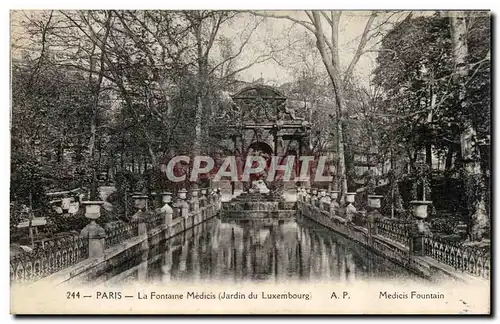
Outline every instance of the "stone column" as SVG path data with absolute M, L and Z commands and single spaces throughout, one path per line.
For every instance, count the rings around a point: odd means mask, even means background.
M 142 250 L 146 250 L 149 248 L 147 236 L 148 235 L 147 220 L 149 216 L 147 211 L 148 205 L 147 203 L 148 199 L 148 195 L 137 194 L 132 196 L 134 203 L 135 208 L 138 210 L 132 217 L 132 220 L 138 221 L 138 236 L 146 236 L 146 238 L 141 244 Z
M 320 206 L 322 210 L 329 210 L 329 206 L 331 202 L 329 195 L 327 195 L 326 189 L 322 189 L 320 193 Z
M 200 192 L 199 205 L 201 207 L 205 207 L 207 203 L 207 199 L 206 195 L 207 193 L 207 189 L 205 188 L 201 188 Z
M 312 188 L 311 193 L 312 193 L 311 200 L 311 204 L 313 207 L 317 207 L 317 203 L 318 199 L 317 195 L 318 193 L 316 188 Z
M 192 224 L 195 225 L 201 222 L 200 219 L 200 210 L 198 194 L 200 189 L 194 188 L 190 190 L 190 195 L 191 197 L 189 202 L 190 206 L 190 210 L 192 219 Z
M 384 197 L 381 195 L 368 195 L 367 206 L 368 211 L 367 216 L 369 236 L 370 240 L 373 235 L 377 235 L 377 223 L 382 217 L 379 211 L 381 207 L 381 199 Z
M 171 227 L 173 216 L 173 209 L 171 205 L 172 203 L 172 193 L 170 192 L 162 192 L 158 195 L 160 195 L 163 206 L 160 208 L 160 212 L 164 215 L 165 237 L 167 239 L 172 235 L 171 231 Z
M 81 203 L 85 206 L 86 211 L 85 216 L 91 221 L 88 225 L 81 230 L 80 236 L 88 238 L 88 248 L 89 258 L 95 258 L 100 257 L 104 255 L 105 245 L 106 232 L 96 221 L 100 216 L 100 209 L 104 202 L 102 201 L 85 201 Z
M 417 256 L 424 256 L 425 254 L 424 243 L 424 237 L 431 234 L 429 226 L 425 221 L 428 215 L 428 206 L 432 204 L 432 201 L 410 201 L 410 204 L 412 207 L 414 219 L 410 232 L 411 237 L 410 244 L 410 253 Z
M 346 193 L 346 201 L 347 205 L 345 209 L 345 217 L 348 223 L 349 223 L 353 222 L 355 217 L 356 217 L 357 211 L 357 210 L 353 204 L 355 200 L 355 195 L 356 195 L 355 191 L 350 193 Z
M 66 195 L 61 199 L 61 206 L 62 212 L 64 215 L 68 215 L 71 203 L 72 198 Z
M 338 198 L 339 191 L 335 190 L 331 190 L 333 191 L 330 191 L 330 209 L 330 213 L 332 216 L 337 214 L 338 210 L 340 206 L 337 200 Z
M 216 191 L 216 196 L 217 200 L 216 205 L 216 213 L 218 213 L 222 208 L 222 192 L 220 188 L 217 188 Z
M 183 230 L 185 230 L 189 227 L 186 226 L 188 225 L 187 221 L 189 216 L 189 205 L 186 200 L 187 196 L 187 190 L 183 188 L 184 189 L 179 190 L 178 195 L 178 200 L 177 204 L 180 209 L 180 215 L 182 218 L 184 223 L 184 227 Z

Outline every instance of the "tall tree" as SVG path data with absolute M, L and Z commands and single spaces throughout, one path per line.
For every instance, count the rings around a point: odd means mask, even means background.
M 337 148 L 337 176 L 341 191 L 341 200 L 345 199 L 345 194 L 348 190 L 345 154 L 345 132 L 344 132 L 347 108 L 345 90 L 346 83 L 350 82 L 356 65 L 362 55 L 367 49 L 368 41 L 376 35 L 378 31 L 374 31 L 373 25 L 375 20 L 379 13 L 375 11 L 369 15 L 362 33 L 360 37 L 358 45 L 349 65 L 344 73 L 340 62 L 339 51 L 341 46 L 339 43 L 339 28 L 342 11 L 306 11 L 307 20 L 301 19 L 291 16 L 262 12 L 255 12 L 256 15 L 281 19 L 286 19 L 302 26 L 312 33 L 316 40 L 316 47 L 320 54 L 325 68 L 331 82 L 334 94 L 335 108 L 335 114 L 330 114 L 336 118 L 335 129 Z M 323 26 L 326 22 L 327 27 Z
M 478 141 L 477 132 L 470 114 L 466 114 L 466 118 L 463 119 L 462 131 L 460 135 L 461 154 L 463 163 L 463 170 L 466 194 L 466 199 L 468 210 L 470 214 L 470 235 L 472 240 L 479 241 L 488 234 L 489 226 L 488 214 L 484 195 L 485 191 L 485 185 L 480 162 L 480 153 L 478 147 Z M 450 14 L 450 23 L 452 40 L 455 75 L 455 81 L 459 87 L 458 92 L 458 99 L 459 109 L 466 112 L 471 112 L 466 99 L 467 93 L 467 81 L 469 74 L 469 70 L 467 60 L 469 53 L 467 41 L 468 30 L 466 22 L 467 15 L 463 12 L 453 10 Z

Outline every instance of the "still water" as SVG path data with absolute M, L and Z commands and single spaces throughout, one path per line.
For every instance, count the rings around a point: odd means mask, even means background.
M 115 269 L 113 274 L 107 274 L 106 282 L 113 283 L 139 282 L 208 281 L 231 280 L 238 281 L 249 280 L 253 281 L 324 280 L 338 282 L 372 279 L 404 279 L 417 280 L 417 277 L 405 269 L 372 252 L 360 245 L 307 219 L 301 219 L 264 224 L 260 223 L 245 223 L 218 218 L 214 218 L 168 241 L 151 248 L 140 256 Z

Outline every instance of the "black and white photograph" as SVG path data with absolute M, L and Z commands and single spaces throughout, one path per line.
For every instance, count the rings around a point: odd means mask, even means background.
M 491 314 L 492 98 L 491 81 L 492 13 L 486 10 L 245 10 L 15 9 L 10 11 L 10 313 L 15 314 L 364 314 Z

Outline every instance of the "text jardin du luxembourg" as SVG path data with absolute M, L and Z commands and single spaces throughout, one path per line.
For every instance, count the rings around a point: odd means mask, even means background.
M 255 299 L 276 300 L 311 300 L 311 293 L 293 293 L 288 291 L 280 293 L 254 292 L 247 293 L 235 292 L 226 292 L 224 291 L 217 294 L 210 292 L 197 292 L 177 293 L 161 293 L 157 292 L 143 293 L 139 292 L 137 296 L 138 299 L 167 300 L 181 300 L 185 299 L 204 300 L 209 300 L 213 299 L 226 300 Z

